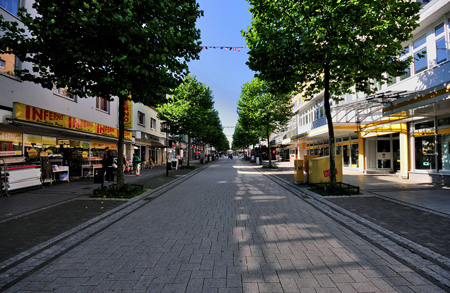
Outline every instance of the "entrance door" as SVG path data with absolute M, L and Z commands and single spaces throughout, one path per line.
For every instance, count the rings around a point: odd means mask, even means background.
M 401 167 L 400 160 L 400 146 L 399 139 L 394 138 L 392 141 L 393 149 L 393 166 L 394 172 L 395 172 L 399 171 Z
M 392 169 L 392 156 L 391 141 L 390 137 L 389 139 L 379 138 L 377 141 L 377 169 L 381 169 L 385 170 L 388 169 Z

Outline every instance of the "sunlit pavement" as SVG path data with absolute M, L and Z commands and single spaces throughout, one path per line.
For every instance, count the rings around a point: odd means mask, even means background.
M 439 292 L 443 290 L 368 241 L 348 229 L 241 160 L 228 160 L 222 159 L 179 183 L 161 195 L 120 218 L 89 238 L 44 264 L 38 269 L 9 288 L 6 292 L 34 291 L 83 292 L 117 291 L 131 292 L 303 292 Z
M 438 212 L 450 215 L 450 187 L 438 184 L 427 183 L 406 179 L 399 178 L 398 174 L 362 174 L 354 171 L 344 170 L 344 183 L 351 184 L 357 186 L 366 194 L 378 195 L 378 196 L 396 200 Z M 281 177 L 290 182 L 294 180 L 294 162 L 276 162 L 280 169 L 279 175 L 276 170 L 272 173 Z

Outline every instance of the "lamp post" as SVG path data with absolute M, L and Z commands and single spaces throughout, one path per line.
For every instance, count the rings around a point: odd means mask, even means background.
M 167 121 L 161 123 L 161 132 L 165 132 L 166 134 L 165 144 L 166 146 L 166 177 L 170 176 L 169 175 L 169 163 L 168 146 L 168 133 L 170 130 L 170 126 L 168 122 Z

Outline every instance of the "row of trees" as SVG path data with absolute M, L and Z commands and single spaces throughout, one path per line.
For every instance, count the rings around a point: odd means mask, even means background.
M 188 61 L 199 58 L 200 47 L 200 32 L 195 26 L 197 18 L 203 14 L 195 0 L 173 0 L 161 1 L 157 0 L 59 1 L 35 0 L 32 6 L 37 15 L 32 15 L 22 7 L 17 15 L 22 24 L 15 21 L 6 21 L 0 15 L 0 53 L 15 54 L 24 64 L 24 68 L 15 72 L 16 76 L 25 81 L 31 81 L 49 89 L 54 87 L 67 88 L 80 98 L 103 97 L 109 100 L 119 99 L 119 129 L 118 152 L 123 153 L 124 133 L 124 101 L 129 100 L 151 106 L 156 106 L 166 101 L 166 94 L 179 85 L 188 73 Z M 119 188 L 124 184 L 123 157 L 118 155 L 118 175 L 117 184 Z
M 389 76 L 401 76 L 410 65 L 412 57 L 401 60 L 396 57 L 404 53 L 403 43 L 412 37 L 412 31 L 418 27 L 419 12 L 421 5 L 420 1 L 386 0 L 338 0 L 291 1 L 247 0 L 251 5 L 252 23 L 247 32 L 242 32 L 250 48 L 248 66 L 257 73 L 257 77 L 270 83 L 270 93 L 301 93 L 303 99 L 307 100 L 320 92 L 324 91 L 324 107 L 328 125 L 330 153 L 330 182 L 336 182 L 335 169 L 335 140 L 329 100 L 338 99 L 339 95 L 355 90 L 370 94 L 375 91 L 374 81 L 386 82 Z
M 266 139 L 270 150 L 270 135 L 282 130 L 293 115 L 292 106 L 290 102 L 291 98 L 290 94 L 279 94 L 271 92 L 269 82 L 263 80 L 258 78 L 253 78 L 251 82 L 245 83 L 241 89 L 241 94 L 238 103 L 238 122 L 233 135 L 233 148 L 245 148 L 251 145 L 258 143 L 260 138 Z M 269 167 L 272 167 L 271 155 L 269 153 Z
M 195 77 L 188 75 L 178 87 L 172 91 L 168 97 L 166 102 L 157 107 L 159 118 L 166 121 L 170 122 L 171 126 L 170 129 L 172 134 L 184 134 L 188 135 L 188 149 L 190 146 L 190 138 L 195 138 L 196 145 L 209 145 L 214 147 L 219 150 L 224 151 L 228 150 L 228 142 L 226 137 L 222 130 L 222 127 L 218 113 L 214 108 L 213 96 L 210 88 L 198 81 Z M 188 150 L 188 159 L 187 164 L 189 168 L 190 154 Z

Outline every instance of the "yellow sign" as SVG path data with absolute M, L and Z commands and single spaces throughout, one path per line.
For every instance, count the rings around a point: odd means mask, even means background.
M 309 183 L 322 183 L 330 181 L 330 163 L 329 155 L 325 157 L 313 158 L 308 161 L 309 166 L 308 175 Z M 343 182 L 343 174 L 342 155 L 335 155 L 335 162 L 336 182 Z
M 91 142 L 90 145 L 91 148 L 101 149 L 105 149 L 107 147 L 113 150 L 116 150 L 117 148 L 116 144 L 107 143 L 97 142 Z
M 22 140 L 22 133 L 10 132 L 0 131 L 0 141 L 11 142 L 21 142 Z
M 40 152 L 40 157 L 48 157 L 49 153 L 45 151 L 44 152 Z
M 14 107 L 15 118 L 18 119 L 41 124 L 58 127 L 65 128 L 65 115 L 50 111 L 18 103 L 14 103 Z
M 80 131 L 91 133 L 96 133 L 96 123 L 77 118 L 68 116 L 68 126 L 67 128 Z
M 88 154 L 86 151 L 83 151 L 82 154 L 82 158 L 87 158 Z
M 124 127 L 127 129 L 131 129 L 132 127 L 132 101 L 125 101 L 124 104 Z
M 20 120 L 52 126 L 80 131 L 109 137 L 118 138 L 119 130 L 116 128 L 96 123 L 47 110 L 19 103 L 14 103 L 14 118 Z M 124 131 L 124 139 L 131 141 L 132 139 L 132 133 L 128 131 Z
M 32 158 L 36 157 L 38 153 L 36 149 L 32 148 L 28 150 L 28 156 Z

